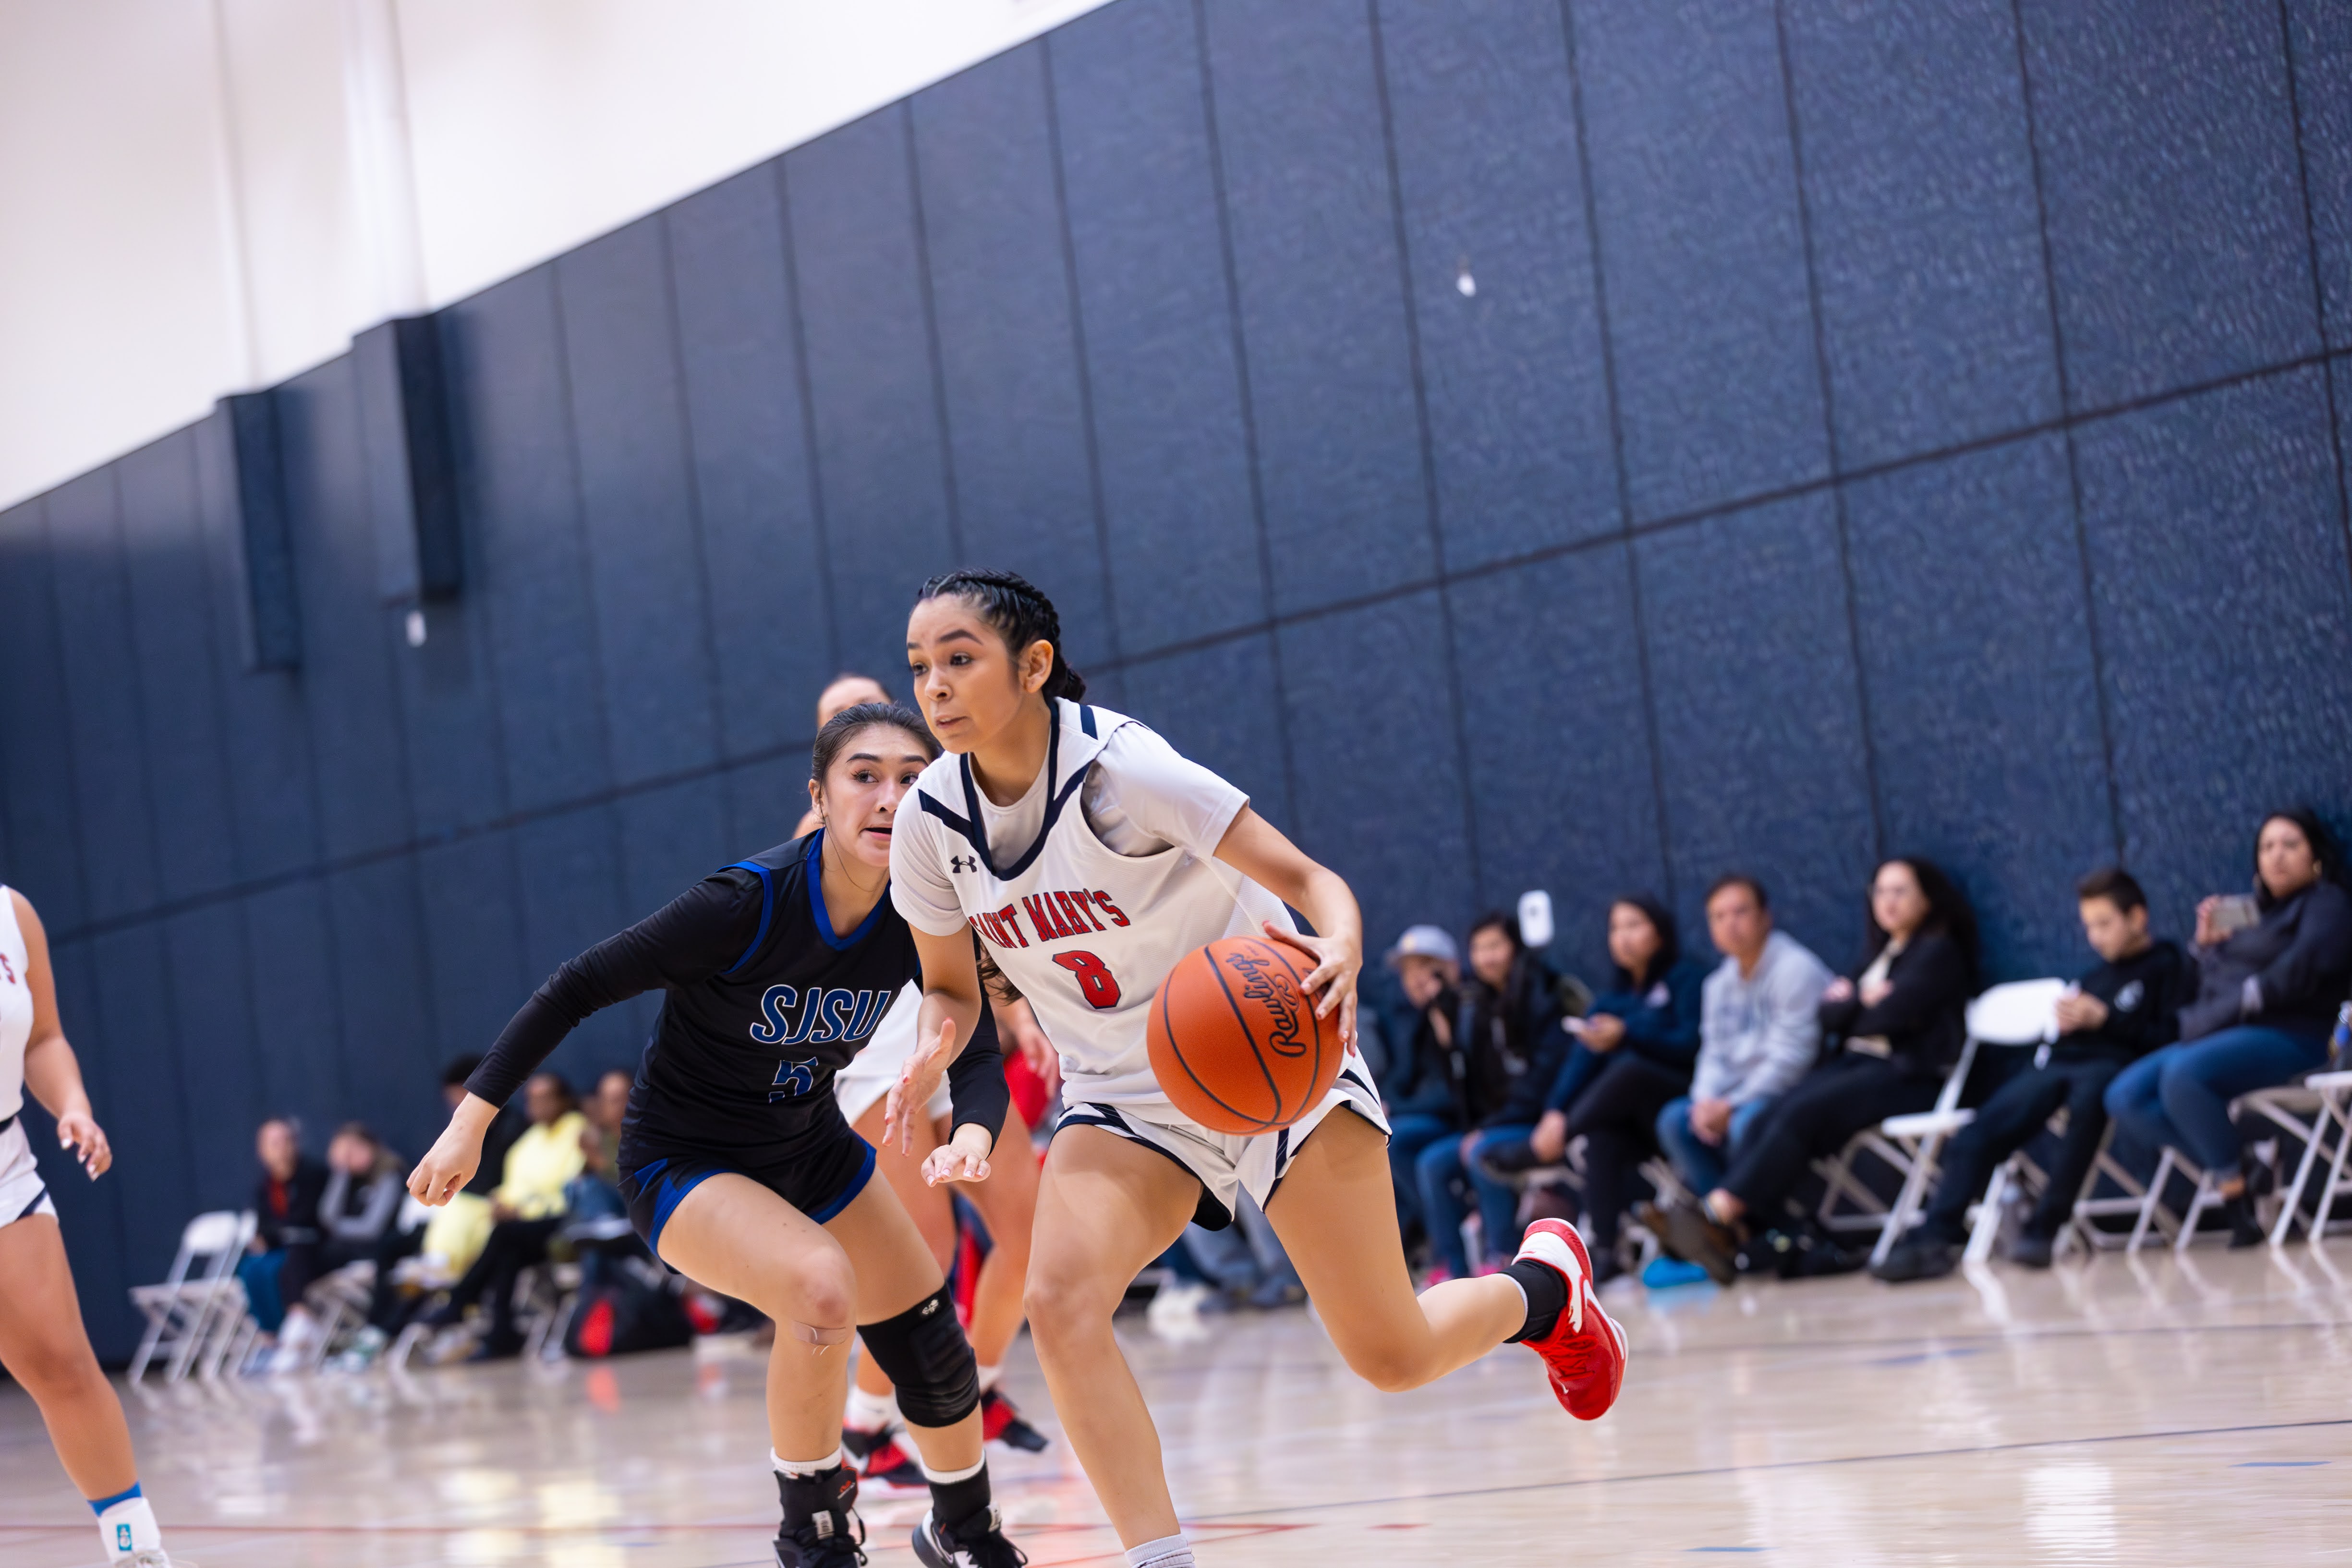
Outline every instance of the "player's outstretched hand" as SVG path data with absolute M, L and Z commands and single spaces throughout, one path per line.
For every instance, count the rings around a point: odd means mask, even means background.
M 992 1172 L 988 1155 L 991 1142 L 983 1129 L 969 1123 L 958 1128 L 950 1141 L 935 1148 L 923 1163 L 923 1174 L 927 1184 L 935 1185 L 949 1182 L 984 1182 Z
M 942 1017 L 939 1032 L 928 1042 L 919 1042 L 908 1058 L 897 1082 L 890 1087 L 886 1100 L 883 1132 L 885 1145 L 895 1143 L 902 1153 L 911 1152 L 911 1131 L 914 1117 L 924 1114 L 955 1054 L 956 1028 L 953 1018 Z
M 1318 1017 L 1337 1016 L 1342 1046 L 1351 1047 L 1356 1043 L 1357 983 L 1362 962 L 1360 942 L 1343 936 L 1318 936 L 1285 930 L 1267 921 L 1262 926 L 1267 938 L 1302 949 L 1316 961 L 1316 966 L 1302 981 L 1305 990 L 1320 997 L 1315 1011 Z
M 90 1179 L 94 1180 L 111 1166 L 111 1151 L 106 1135 L 87 1111 L 68 1110 L 58 1118 L 56 1125 L 60 1148 L 72 1150 Z
M 480 1163 L 484 1132 L 497 1108 L 470 1093 L 453 1113 L 449 1124 L 412 1172 L 407 1183 L 407 1192 L 427 1206 L 443 1206 L 472 1179 Z

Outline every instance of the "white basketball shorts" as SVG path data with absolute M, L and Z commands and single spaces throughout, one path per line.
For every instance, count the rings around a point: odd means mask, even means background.
M 12 1119 L 5 1131 L 0 1131 L 0 1227 L 37 1213 L 56 1216 L 57 1211 L 38 1171 L 24 1123 L 20 1117 Z

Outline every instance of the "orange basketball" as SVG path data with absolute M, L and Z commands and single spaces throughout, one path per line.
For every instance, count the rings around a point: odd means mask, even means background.
M 1339 1074 L 1342 1055 L 1337 1018 L 1318 1019 L 1302 982 L 1315 963 L 1303 951 L 1265 939 L 1239 935 L 1218 940 L 1184 956 L 1160 985 L 1148 1019 L 1150 1061 L 1158 1081 L 1179 1110 L 1209 1130 L 1227 1134 L 1255 1134 L 1291 1125 L 1323 1100 Z

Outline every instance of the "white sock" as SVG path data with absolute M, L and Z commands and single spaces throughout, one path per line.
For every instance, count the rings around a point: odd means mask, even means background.
M 1124 1555 L 1129 1568 L 1195 1568 L 1194 1559 L 1187 1538 L 1181 1532 L 1129 1548 Z
M 851 1430 L 863 1433 L 878 1432 L 892 1425 L 898 1417 L 894 1393 L 874 1394 L 853 1385 L 845 1410 L 845 1425 Z
M 837 1447 L 829 1456 L 816 1460 L 784 1460 L 772 1449 L 771 1456 L 772 1468 L 778 1473 L 791 1478 L 805 1479 L 833 1469 L 844 1463 L 844 1451 Z
M 1001 1364 L 995 1365 L 979 1365 L 978 1370 L 978 1386 L 983 1394 L 995 1387 L 1001 1376 L 1003 1371 Z
M 123 1562 L 138 1552 L 161 1549 L 160 1531 L 150 1505 L 142 1495 L 134 1495 L 115 1500 L 97 1513 L 97 1521 L 110 1562 Z
M 984 1458 L 969 1468 L 952 1471 L 937 1470 L 926 1460 L 919 1461 L 927 1482 L 935 1485 L 950 1485 L 971 1479 L 985 1468 L 986 1461 Z

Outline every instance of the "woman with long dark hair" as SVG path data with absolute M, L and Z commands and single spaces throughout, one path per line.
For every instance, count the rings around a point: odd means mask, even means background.
M 94 1510 L 109 1563 L 171 1568 L 151 1506 L 142 1494 L 131 1437 L 120 1402 L 89 1343 L 53 1201 L 38 1171 L 20 1111 L 27 1092 L 54 1117 L 58 1140 L 94 1182 L 112 1165 L 110 1144 L 95 1120 L 74 1050 L 61 1027 L 45 928 L 27 899 L 12 889 L 0 888 L 0 1364 L 31 1394 L 68 1476 Z
M 1751 1227 L 1770 1226 L 1812 1160 L 1834 1155 L 1853 1134 L 1886 1118 L 1931 1109 L 1966 1039 L 1965 1007 L 1977 987 L 1979 948 L 1975 916 L 1966 898 L 1940 868 L 1921 857 L 1886 860 L 1873 878 L 1864 957 L 1854 973 L 1832 980 L 1822 996 L 1820 1015 L 1825 1036 L 1840 1037 L 1839 1044 L 1780 1100 L 1743 1144 L 1722 1184 L 1695 1205 L 1678 1205 L 1665 1214 L 1668 1248 L 1727 1284 L 1736 1278 L 1735 1256 Z
M 2125 1134 L 2147 1148 L 2178 1147 L 2218 1182 L 2236 1247 L 2257 1244 L 2265 1235 L 2254 1215 L 2240 1136 L 2229 1115 L 2229 1103 L 2239 1095 L 2289 1081 L 2323 1065 L 2336 1013 L 2352 989 L 2352 895 L 2345 890 L 2345 854 L 2334 834 L 2308 806 L 2293 806 L 2265 816 L 2256 834 L 2251 900 L 2210 896 L 2198 905 L 2195 946 L 2199 973 L 2197 997 L 2179 1013 L 2179 1042 L 2155 1051 L 2126 1068 L 2108 1087 L 2105 1103 Z
M 1580 1049 L 1598 1059 L 1598 1069 L 1572 1098 L 1556 1089 L 1531 1137 L 1529 1154 L 1545 1164 L 1559 1161 L 1572 1140 L 1585 1138 L 1585 1207 L 1597 1280 L 1604 1282 L 1622 1270 L 1616 1255 L 1622 1215 L 1630 1202 L 1640 1162 L 1655 1148 L 1655 1122 L 1661 1111 L 1689 1087 L 1698 1048 L 1704 967 L 1681 956 L 1677 922 L 1659 900 L 1643 893 L 1619 898 L 1610 908 L 1608 944 L 1612 965 L 1612 985 L 1594 1000 L 1584 1019 L 1569 1020 Z
M 814 750 L 809 796 L 821 822 L 815 832 L 714 872 L 655 914 L 565 963 L 518 1013 L 473 1076 L 447 1129 L 412 1174 L 408 1189 L 426 1204 L 442 1205 L 471 1177 L 497 1107 L 590 1014 L 653 989 L 665 998 L 629 1099 L 617 1161 L 620 1190 L 645 1245 L 688 1278 L 762 1310 L 778 1324 L 768 1368 L 767 1409 L 783 1521 L 774 1544 L 779 1568 L 847 1568 L 865 1562 L 856 1475 L 841 1447 L 851 1333 L 893 1381 L 932 1497 L 912 1544 L 924 1568 L 1015 1568 L 1026 1558 L 1003 1536 L 985 1465 L 977 1369 L 935 1257 L 887 1182 L 874 1182 L 876 1153 L 841 1115 L 832 1079 L 868 1041 L 920 967 L 913 936 L 891 900 L 889 866 L 899 805 L 938 748 L 916 713 L 870 702 L 844 710 L 820 730 Z M 930 1157 L 933 1180 L 983 1181 L 1008 1100 L 994 1035 L 986 1019 L 971 1015 L 927 1036 L 934 1069 L 921 1100 L 891 1099 L 893 1121 L 919 1116 L 944 1070 L 951 1088 L 952 1135 Z
M 1570 1226 L 1540 1220 L 1503 1271 L 1412 1293 L 1391 1188 L 1384 1115 L 1355 1042 L 1355 983 L 1362 954 L 1360 913 L 1349 888 L 1253 812 L 1244 795 L 1130 719 L 1084 703 L 1084 684 L 1066 662 L 1054 605 L 1033 584 L 1008 572 L 958 572 L 927 582 L 910 616 L 906 644 L 914 689 L 932 731 L 951 753 L 923 772 L 892 850 L 892 894 L 917 936 L 925 988 L 920 1051 L 897 1097 L 918 1107 L 937 1081 L 934 1031 L 961 1036 L 984 1003 L 970 932 L 980 929 L 1003 980 L 1025 994 L 1060 1055 L 1068 1103 L 1047 1156 L 1027 1289 L 1032 1333 L 1059 1418 L 1134 1568 L 1191 1568 L 1149 1409 L 1113 1331 L 1113 1316 L 1133 1279 L 1196 1219 L 1226 1226 L 1244 1192 L 1265 1210 L 1350 1368 L 1385 1390 L 1419 1387 L 1507 1342 L 1523 1342 L 1544 1360 L 1556 1396 L 1573 1416 L 1596 1419 L 1614 1403 L 1623 1376 L 1626 1341 L 1591 1294 L 1589 1258 Z M 1212 941 L 1244 931 L 1288 943 L 1312 959 L 1304 985 L 1346 1047 L 1340 1079 L 1324 1100 L 1281 1131 L 1242 1138 L 1212 1132 L 1178 1111 L 1152 1075 L 1145 1033 L 1152 999 L 1180 960 Z M 1307 916 L 1314 934 L 1296 931 L 1285 904 Z

